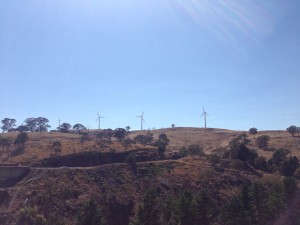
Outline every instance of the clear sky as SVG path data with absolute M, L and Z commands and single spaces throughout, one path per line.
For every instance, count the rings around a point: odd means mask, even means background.
M 204 127 L 204 122 L 201 116 L 204 106 L 208 114 L 207 123 L 208 127 L 244 130 L 254 127 L 265 130 L 270 129 L 285 129 L 292 124 L 300 127 L 300 0 L 120 0 L 0 0 L 0 119 L 7 117 L 16 119 L 19 126 L 27 117 L 48 117 L 53 130 L 58 126 L 58 120 L 72 124 L 81 123 L 90 128 L 97 128 L 97 110 L 104 118 L 101 122 L 102 128 L 113 128 L 131 126 L 133 130 L 141 128 L 138 116 L 145 110 L 145 129 L 169 127 L 173 124 L 186 127 Z

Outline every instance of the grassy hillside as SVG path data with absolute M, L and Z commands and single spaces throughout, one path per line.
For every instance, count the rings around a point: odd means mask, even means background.
M 53 141 L 60 141 L 62 144 L 62 150 L 58 155 L 63 155 L 94 150 L 104 152 L 110 151 L 121 152 L 140 148 L 144 146 L 136 144 L 125 150 L 124 146 L 115 139 L 112 144 L 100 145 L 97 142 L 95 135 L 90 136 L 91 140 L 81 142 L 80 139 L 81 135 L 75 134 L 53 133 L 28 133 L 29 139 L 25 145 L 25 151 L 18 156 L 10 157 L 12 151 L 18 147 L 15 145 L 0 150 L 0 163 L 20 163 L 29 165 L 43 159 L 54 155 L 54 151 L 51 149 Z M 128 137 L 133 138 L 139 134 L 145 134 L 148 132 L 154 133 L 154 138 L 158 138 L 159 134 L 164 133 L 168 136 L 170 142 L 166 153 L 168 154 L 176 152 L 183 147 L 187 147 L 190 145 L 199 145 L 206 154 L 217 153 L 222 149 L 227 147 L 232 139 L 243 133 L 242 131 L 236 131 L 220 129 L 183 128 L 176 128 L 174 129 L 163 129 L 148 131 L 134 131 L 129 133 Z M 291 136 L 287 131 L 263 131 L 256 135 L 257 138 L 261 135 L 267 135 L 271 137 L 269 149 L 285 148 L 290 150 L 292 155 L 300 157 L 300 138 Z M 250 140 L 249 147 L 257 150 L 258 154 L 270 158 L 273 152 L 259 149 L 253 136 L 248 134 L 247 137 Z M 17 133 L 6 133 L 0 135 L 4 137 L 10 137 L 13 141 L 16 137 Z
M 285 163 L 294 163 L 290 155 L 299 157 L 299 146 L 300 138 L 291 136 L 286 131 L 264 131 L 257 134 L 256 139 L 261 135 L 270 135 L 270 143 L 267 150 L 259 149 L 253 136 L 247 135 L 249 142 L 246 149 L 238 145 L 229 144 L 233 139 L 237 139 L 244 132 L 219 129 L 178 128 L 147 131 L 134 131 L 129 133 L 127 137 L 132 139 L 139 134 L 145 135 L 150 131 L 153 135 L 155 141 L 163 132 L 169 138 L 170 142 L 165 153 L 165 157 L 157 156 L 157 147 L 134 144 L 127 148 L 114 138 L 111 143 L 100 143 L 92 132 L 87 139 L 81 142 L 81 135 L 77 134 L 51 133 L 28 133 L 29 139 L 25 144 L 24 151 L 17 155 L 12 154 L 19 146 L 13 144 L 0 150 L 0 164 L 18 163 L 24 165 L 44 165 L 44 168 L 32 167 L 29 173 L 13 186 L 0 190 L 0 223 L 23 225 L 32 224 L 43 225 L 88 224 L 86 218 L 90 211 L 94 213 L 92 218 L 97 219 L 97 224 L 119 225 L 140 224 L 148 218 L 157 222 L 152 224 L 177 224 L 188 225 L 196 223 L 191 221 L 207 221 L 203 224 L 270 224 L 277 216 L 280 209 L 282 211 L 295 187 L 295 179 L 283 177 L 282 161 L 273 161 L 264 172 L 253 168 L 254 163 L 240 158 L 234 158 L 229 155 L 241 150 L 251 152 L 248 148 L 256 150 L 259 156 L 271 158 L 276 149 L 283 148 L 290 150 L 288 154 L 284 156 Z M 204 154 L 193 154 L 173 161 L 170 156 L 179 151 L 184 147 L 188 149 L 189 145 L 198 145 Z M 219 157 L 216 162 L 209 154 L 222 153 L 229 148 L 231 152 L 225 158 Z M 56 154 L 52 148 L 52 144 L 57 141 L 61 142 L 63 148 Z M 5 133 L 0 136 L 14 140 L 19 133 Z M 127 158 L 134 150 L 139 151 L 134 158 Z M 145 157 L 144 153 L 152 154 L 152 157 Z M 297 195 L 296 199 L 300 199 L 300 194 L 298 190 Z M 144 159 L 137 162 L 138 156 Z M 298 204 L 300 200 L 296 200 L 293 204 Z M 203 210 L 208 213 L 202 215 Z

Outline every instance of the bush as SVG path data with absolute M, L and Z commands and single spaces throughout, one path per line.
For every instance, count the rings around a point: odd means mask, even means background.
M 298 158 L 294 156 L 289 156 L 291 157 L 286 158 L 280 166 L 280 172 L 285 176 L 294 176 L 294 173 L 298 166 L 299 162 Z
M 46 224 L 46 220 L 42 215 L 38 214 L 38 212 L 36 208 L 23 208 L 19 210 L 17 218 L 18 218 L 17 223 L 17 225 L 33 225 L 31 224 L 38 225 L 44 225 Z
M 189 155 L 194 155 L 203 156 L 205 155 L 202 149 L 199 145 L 189 145 L 187 150 Z
M 258 155 L 255 150 L 250 149 L 248 148 L 243 144 L 235 144 L 237 145 L 232 145 L 229 151 L 229 157 L 232 159 L 236 159 L 249 162 L 252 166 L 254 163 L 255 158 L 258 156 Z
M 208 156 L 208 160 L 213 164 L 217 164 L 221 161 L 218 155 L 214 154 L 212 154 Z
M 245 169 L 245 163 L 243 161 L 236 159 L 235 160 L 231 160 L 230 165 L 230 167 L 234 169 L 241 170 Z
M 29 138 L 27 133 L 23 132 L 19 133 L 14 142 L 14 144 L 20 144 L 23 148 L 26 142 L 27 142 Z
M 133 170 L 135 172 L 137 171 L 136 156 L 136 154 L 134 153 L 130 153 L 129 155 L 125 157 L 124 162 L 128 164 Z
M 265 157 L 260 156 L 256 158 L 255 157 L 254 164 L 255 165 L 253 165 L 255 169 L 261 170 L 263 171 L 267 171 L 268 166 L 267 165 L 267 161 Z
M 267 135 L 261 135 L 263 136 L 259 136 L 256 140 L 256 142 L 259 148 L 261 148 L 267 150 L 269 145 L 270 137 Z
M 19 155 L 24 154 L 24 147 L 19 147 L 15 149 L 11 152 L 11 157 L 14 157 Z

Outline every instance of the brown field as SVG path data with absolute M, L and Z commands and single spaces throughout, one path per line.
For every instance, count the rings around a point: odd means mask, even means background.
M 0 163 L 19 163 L 29 165 L 42 159 L 50 157 L 55 154 L 51 148 L 53 141 L 60 141 L 62 144 L 62 151 L 58 154 L 63 155 L 94 150 L 104 152 L 109 151 L 113 151 L 117 152 L 125 150 L 121 143 L 115 140 L 109 145 L 98 145 L 96 139 L 95 135 L 91 135 L 92 140 L 81 143 L 80 140 L 80 135 L 76 134 L 54 133 L 28 133 L 30 139 L 26 142 L 24 154 L 12 157 L 9 156 L 11 152 L 18 147 L 14 145 L 0 150 Z M 206 154 L 217 153 L 227 147 L 230 141 L 235 137 L 243 133 L 243 131 L 237 131 L 221 129 L 184 128 L 178 128 L 172 129 L 163 129 L 147 131 L 131 131 L 127 137 L 132 138 L 139 134 L 145 134 L 148 132 L 154 133 L 154 138 L 158 138 L 159 134 L 164 133 L 168 136 L 170 142 L 166 154 L 177 152 L 180 148 L 189 146 L 190 145 L 199 145 Z M 274 149 L 283 148 L 290 150 L 292 155 L 300 157 L 300 137 L 292 137 L 287 131 L 262 131 L 255 136 L 257 137 L 261 135 L 269 135 L 271 139 L 269 148 L 270 150 L 266 151 L 258 148 L 253 136 L 248 134 L 247 138 L 250 140 L 249 147 L 253 149 L 257 150 L 258 154 L 270 159 Z M 17 133 L 4 133 L 3 136 L 13 139 L 17 136 Z M 130 150 L 143 147 L 139 145 L 134 145 L 127 150 Z

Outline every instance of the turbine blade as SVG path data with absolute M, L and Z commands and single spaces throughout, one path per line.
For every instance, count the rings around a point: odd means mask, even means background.
M 99 118 L 100 116 L 98 112 L 96 112 L 98 116 Z

